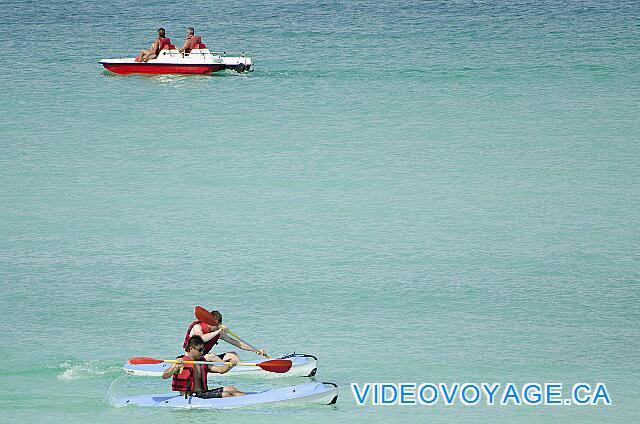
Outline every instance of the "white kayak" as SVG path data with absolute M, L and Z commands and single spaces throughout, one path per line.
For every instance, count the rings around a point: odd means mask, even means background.
M 237 377 L 279 378 L 286 377 L 310 377 L 315 375 L 317 370 L 317 358 L 312 355 L 294 353 L 289 355 L 279 357 L 274 359 L 287 359 L 292 361 L 292 366 L 290 370 L 285 373 L 275 373 L 266 371 L 256 366 L 237 366 L 231 369 L 226 375 Z M 127 374 L 139 376 L 147 376 L 160 377 L 165 369 L 171 366 L 171 363 L 146 364 L 140 365 L 134 365 L 127 362 L 122 366 Z M 259 363 L 269 359 L 262 359 L 255 361 L 242 361 L 249 363 Z
M 258 406 L 296 405 L 311 404 L 323 404 L 328 405 L 337 403 L 338 391 L 336 384 L 330 383 L 319 383 L 311 382 L 293 386 L 271 389 L 259 392 L 249 392 L 244 396 L 223 398 L 203 399 L 193 396 L 186 397 L 176 393 L 159 394 L 116 398 L 114 402 L 115 406 L 124 406 L 133 405 L 147 407 L 201 408 L 224 409 Z

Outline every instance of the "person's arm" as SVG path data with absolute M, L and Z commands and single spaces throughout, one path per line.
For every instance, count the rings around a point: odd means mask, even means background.
M 178 49 L 179 52 L 182 53 L 189 47 L 190 43 L 190 39 L 186 39 L 184 44 L 182 48 Z
M 182 359 L 178 359 L 179 362 L 174 364 L 170 367 L 165 370 L 162 375 L 162 379 L 166 379 L 171 377 L 176 374 L 179 374 L 182 370 L 184 365 L 182 363 Z
M 219 329 L 213 332 L 205 334 L 203 334 L 202 329 L 202 327 L 198 324 L 192 328 L 192 329 L 190 333 L 190 337 L 196 336 L 200 336 L 205 343 L 209 341 L 218 335 L 221 334 L 222 330 L 223 329 Z
M 209 364 L 208 369 L 210 372 L 222 374 L 226 373 L 234 367 L 235 367 L 237 362 L 233 361 L 230 363 L 226 363 L 223 365 L 210 365 Z

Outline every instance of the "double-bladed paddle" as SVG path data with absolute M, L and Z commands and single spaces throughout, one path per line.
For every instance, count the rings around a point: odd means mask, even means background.
M 285 373 L 291 369 L 292 365 L 292 361 L 283 359 L 275 359 L 257 363 L 239 363 L 236 365 L 247 366 L 257 366 L 268 372 L 281 373 Z M 145 365 L 163 363 L 177 363 L 179 360 L 166 360 L 147 357 L 135 357 L 129 359 L 128 362 L 133 365 Z M 194 361 L 187 361 L 189 360 L 181 362 L 185 364 L 197 364 L 216 365 L 231 364 L 231 362 L 226 362 Z

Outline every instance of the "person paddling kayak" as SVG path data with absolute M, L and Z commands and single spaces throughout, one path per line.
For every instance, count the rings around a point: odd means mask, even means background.
M 231 359 L 230 364 L 217 365 L 197 364 L 185 364 L 184 361 L 196 361 L 203 360 L 204 342 L 202 338 L 198 336 L 192 336 L 188 342 L 185 350 L 187 354 L 177 357 L 177 362 L 163 372 L 162 378 L 167 379 L 173 376 L 172 387 L 172 391 L 177 391 L 186 397 L 192 395 L 199 398 L 205 399 L 244 396 L 245 393 L 232 386 L 226 386 L 213 389 L 209 389 L 207 383 L 207 376 L 209 372 L 223 374 L 227 372 L 235 366 L 237 362 Z
M 219 324 L 217 327 L 198 320 L 193 321 L 189 326 L 186 333 L 183 348 L 186 348 L 189 341 L 193 337 L 198 336 L 204 341 L 204 349 L 203 354 L 207 361 L 220 362 L 240 361 L 239 355 L 235 352 L 226 352 L 218 355 L 211 351 L 213 347 L 221 339 L 243 350 L 254 352 L 262 356 L 269 357 L 264 349 L 255 349 L 248 344 L 230 337 L 227 333 L 227 327 L 222 322 L 222 316 L 220 312 L 215 310 L 210 312 L 213 317 Z

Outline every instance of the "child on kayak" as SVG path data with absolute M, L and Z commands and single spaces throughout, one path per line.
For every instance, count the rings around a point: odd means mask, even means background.
M 190 338 L 185 349 L 187 355 L 177 357 L 177 363 L 165 370 L 162 375 L 163 380 L 173 376 L 172 386 L 172 390 L 177 391 L 186 397 L 192 395 L 196 397 L 204 399 L 243 396 L 245 393 L 232 386 L 226 386 L 213 389 L 209 389 L 207 385 L 207 376 L 209 372 L 223 374 L 227 372 L 237 364 L 237 361 L 230 360 L 231 364 L 218 365 L 196 364 L 185 364 L 184 361 L 199 361 L 203 360 L 204 342 L 200 336 L 195 336 Z
M 220 312 L 215 310 L 210 312 L 214 319 L 219 323 L 218 327 L 215 327 L 198 320 L 192 322 L 188 327 L 183 345 L 186 348 L 188 341 L 195 336 L 199 336 L 204 342 L 205 349 L 203 353 L 207 361 L 220 362 L 227 362 L 232 361 L 239 362 L 240 358 L 236 352 L 227 352 L 217 355 L 210 350 L 217 344 L 220 339 L 241 349 L 257 353 L 259 355 L 266 357 L 268 356 L 264 349 L 255 349 L 248 344 L 230 337 L 227 333 L 227 327 L 222 322 L 222 316 Z

